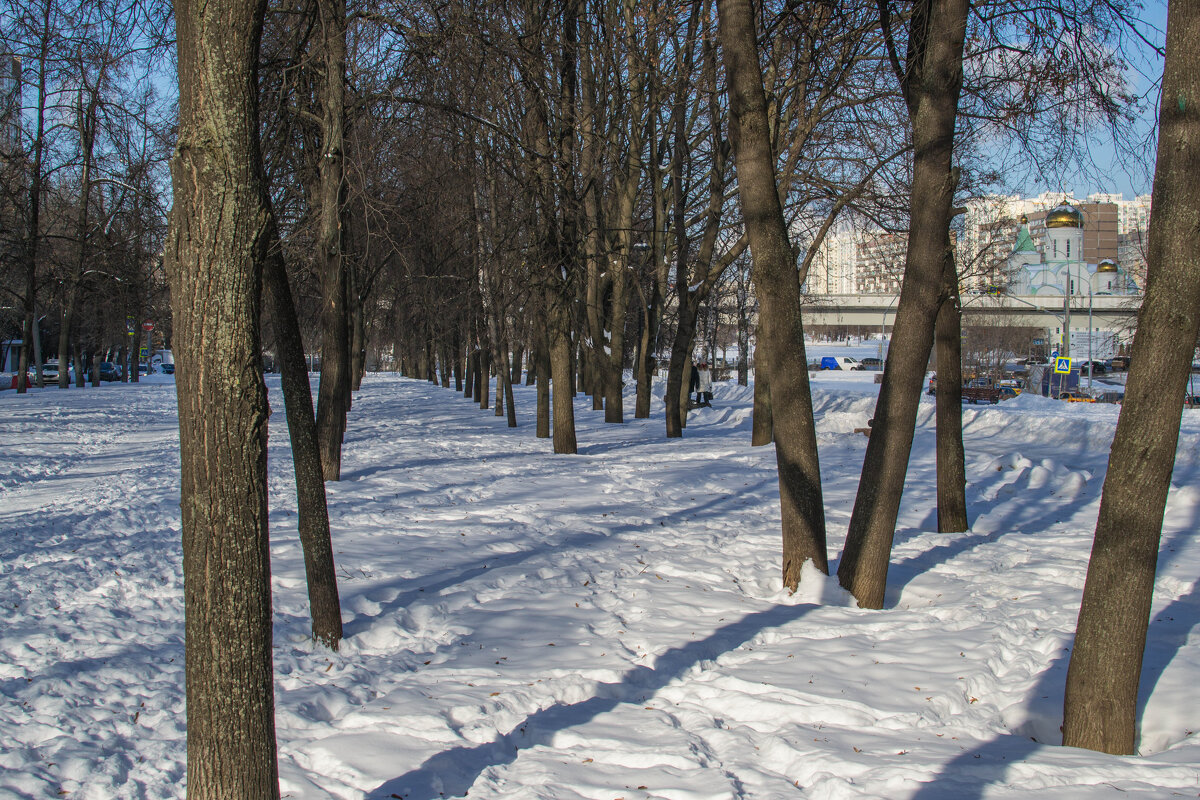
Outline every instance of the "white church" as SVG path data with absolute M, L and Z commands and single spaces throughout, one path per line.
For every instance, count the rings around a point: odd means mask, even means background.
M 1141 294 L 1138 285 L 1116 262 L 1106 259 L 1097 264 L 1086 263 L 1083 259 L 1084 220 L 1082 214 L 1071 205 L 1062 204 L 1048 212 L 1045 219 L 1046 239 L 1043 250 L 1036 245 L 1029 229 L 1028 217 L 1022 217 L 1016 244 L 1008 259 L 1009 293 L 1020 296 L 1067 295 L 1097 296 L 1110 295 L 1123 296 Z

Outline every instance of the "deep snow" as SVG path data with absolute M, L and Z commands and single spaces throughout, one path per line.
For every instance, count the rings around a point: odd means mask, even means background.
M 809 569 L 794 598 L 779 590 L 777 485 L 772 451 L 749 446 L 750 389 L 719 382 L 714 407 L 693 412 L 682 440 L 666 441 L 658 398 L 651 419 L 606 426 L 584 397 L 576 403 L 580 454 L 559 457 L 532 434 L 533 392 L 519 386 L 517 430 L 450 390 L 388 375 L 369 375 L 356 397 L 346 441 L 342 481 L 328 487 L 347 638 L 337 655 L 312 646 L 279 382 L 269 382 L 275 413 L 270 450 L 278 743 L 283 796 L 295 798 L 668 798 L 1055 798 L 1199 796 L 1200 652 L 1199 411 L 1186 411 L 1167 514 L 1141 696 L 1140 757 L 1116 757 L 1058 747 L 1063 682 L 1117 407 L 1061 403 L 1025 396 L 996 407 L 964 406 L 972 530 L 961 535 L 935 533 L 932 403 L 924 398 L 883 611 L 860 611 L 833 581 Z M 0 797 L 143 798 L 184 796 L 183 640 L 175 402 L 172 379 L 153 375 L 142 384 L 0 393 L 0 775 Z M 840 553 L 867 439 L 852 432 L 873 413 L 873 373 L 817 373 L 813 380 L 832 559 Z M 808 355 L 874 355 L 864 348 L 811 347 Z

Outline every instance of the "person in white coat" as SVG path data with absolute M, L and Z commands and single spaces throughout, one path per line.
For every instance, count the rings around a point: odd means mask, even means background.
M 705 361 L 701 361 L 697 368 L 697 389 L 698 405 L 704 407 L 711 407 L 712 393 L 712 376 L 708 365 Z

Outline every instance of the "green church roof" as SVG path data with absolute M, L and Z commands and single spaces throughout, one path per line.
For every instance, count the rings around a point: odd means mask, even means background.
M 1037 248 L 1032 238 L 1027 224 L 1022 224 L 1020 228 L 1017 240 L 1012 253 L 1038 253 Z

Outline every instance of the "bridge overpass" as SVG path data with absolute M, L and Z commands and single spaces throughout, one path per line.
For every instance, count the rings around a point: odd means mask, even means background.
M 1020 296 L 980 294 L 966 294 L 961 297 L 965 325 L 970 325 L 973 317 L 983 324 L 995 324 L 1003 318 L 1013 326 L 1043 328 L 1051 337 L 1061 332 L 1066 314 L 1065 296 L 1052 294 Z M 803 302 L 805 328 L 817 326 L 840 326 L 890 330 L 894 323 L 899 294 L 823 294 L 806 296 Z M 1131 340 L 1142 295 L 1074 295 L 1070 298 L 1070 326 L 1072 333 L 1089 331 L 1089 309 L 1091 313 L 1091 326 L 1095 331 L 1116 333 L 1121 341 Z

